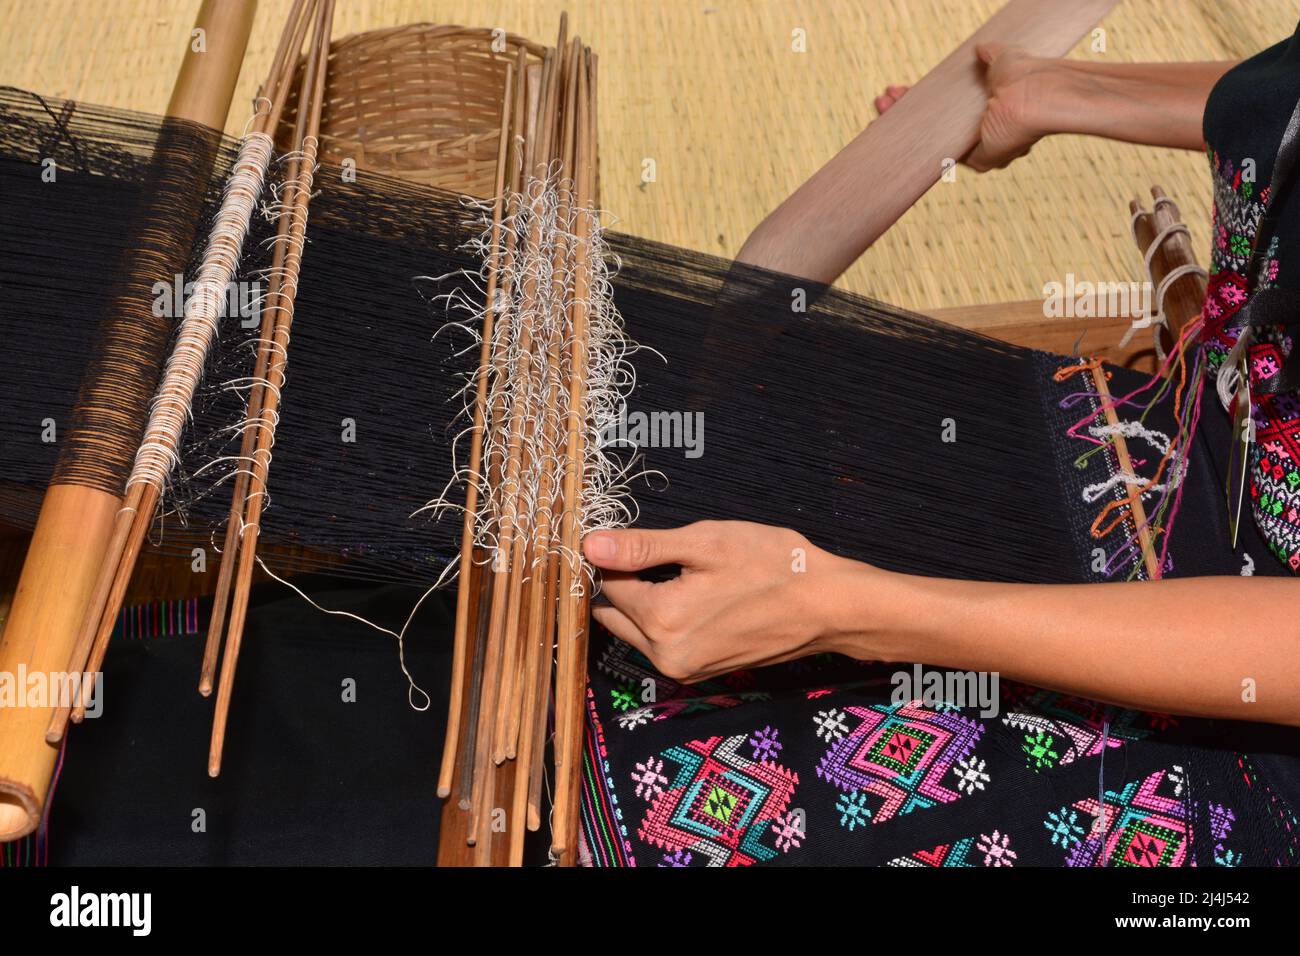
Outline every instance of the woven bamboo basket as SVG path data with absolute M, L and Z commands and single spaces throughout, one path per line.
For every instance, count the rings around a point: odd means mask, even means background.
M 520 48 L 527 50 L 531 60 L 542 55 L 543 46 L 502 31 L 446 25 L 414 24 L 353 34 L 332 45 L 328 66 L 326 96 L 321 117 L 320 162 L 336 166 L 352 161 L 356 167 L 478 197 L 489 197 L 493 190 L 506 64 L 515 62 Z M 281 142 L 289 141 L 296 115 L 288 109 L 280 127 Z

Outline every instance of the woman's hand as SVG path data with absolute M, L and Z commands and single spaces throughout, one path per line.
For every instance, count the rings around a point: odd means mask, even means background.
M 986 65 L 986 85 L 989 101 L 980 129 L 980 142 L 962 161 L 964 165 L 981 172 L 1006 166 L 1029 151 L 1049 131 L 1038 115 L 1043 97 L 1040 83 L 1058 61 L 1030 56 L 1021 49 L 1000 44 L 984 44 L 976 47 L 977 56 Z M 883 114 L 906 93 L 908 86 L 888 86 L 874 102 L 878 112 Z
M 603 570 L 602 593 L 611 605 L 593 607 L 593 616 L 614 634 L 644 653 L 665 676 L 688 683 L 746 667 L 771 664 L 838 648 L 850 632 L 860 635 L 867 629 L 858 612 L 878 572 L 865 565 L 843 559 L 815 547 L 796 531 L 745 522 L 709 521 L 669 530 L 594 531 L 584 539 L 584 551 L 590 563 Z M 635 572 L 672 564 L 681 565 L 680 576 L 657 584 L 641 580 Z

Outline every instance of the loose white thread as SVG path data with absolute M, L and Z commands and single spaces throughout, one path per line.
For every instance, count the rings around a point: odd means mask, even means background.
M 599 528 L 623 527 L 636 519 L 636 507 L 628 487 L 637 461 L 601 440 L 620 419 L 637 377 L 630 357 L 640 348 L 627 337 L 613 300 L 612 277 L 616 264 L 607 249 L 598 211 L 569 204 L 573 184 L 552 175 L 543 180 L 531 177 L 524 192 L 506 195 L 496 243 L 492 241 L 492 203 L 466 200 L 481 233 L 466 246 L 483 263 L 477 271 L 454 274 L 467 279 L 475 297 L 458 289 L 440 298 L 448 312 L 464 312 L 469 317 L 447 322 L 435 335 L 452 328 L 467 332 L 475 349 L 481 344 L 480 330 L 489 313 L 493 318 L 490 366 L 472 371 L 460 393 L 466 425 L 453 442 L 453 477 L 441 494 L 416 512 L 461 511 L 459 486 L 473 483 L 478 489 L 474 528 L 474 544 L 492 557 L 507 538 L 521 542 L 540 560 L 550 553 L 572 558 L 560 541 L 559 495 L 571 468 L 565 447 L 571 409 L 569 384 L 573 375 L 574 305 L 585 309 L 584 350 L 576 359 L 585 365 L 586 381 L 576 418 L 584 438 L 576 485 L 579 492 L 573 517 L 580 535 Z M 456 442 L 473 434 L 476 388 L 480 373 L 487 378 L 481 465 L 477 475 L 455 461 Z M 485 301 L 490 264 L 497 263 L 497 288 L 492 302 Z M 579 593 L 586 582 L 579 576 L 573 586 Z

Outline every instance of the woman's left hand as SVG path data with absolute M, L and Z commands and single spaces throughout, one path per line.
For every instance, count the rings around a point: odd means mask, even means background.
M 693 682 L 742 668 L 777 663 L 820 652 L 838 650 L 849 633 L 870 629 L 850 609 L 863 607 L 863 594 L 879 571 L 818 549 L 796 531 L 746 522 L 708 521 L 668 530 L 633 529 L 591 532 L 584 540 L 585 556 L 602 571 L 602 592 L 611 604 L 592 608 L 596 621 L 645 654 L 662 674 L 678 681 Z M 636 572 L 674 563 L 682 568 L 679 576 L 664 582 L 641 581 Z

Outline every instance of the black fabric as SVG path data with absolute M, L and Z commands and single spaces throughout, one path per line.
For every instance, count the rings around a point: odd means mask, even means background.
M 444 734 L 450 654 L 451 610 L 440 595 L 427 600 L 409 633 L 405 651 L 411 673 L 433 700 L 425 713 L 410 708 L 394 640 L 354 621 L 317 612 L 278 583 L 256 589 L 239 663 L 221 777 L 212 780 L 205 771 L 214 700 L 196 692 L 204 635 L 114 639 L 104 664 L 104 715 L 72 729 L 50 816 L 50 863 L 56 865 L 431 865 L 436 856 L 440 802 L 436 796 L 436 774 Z M 300 582 L 323 607 L 353 612 L 396 631 L 421 592 L 401 586 L 359 586 L 309 578 Z M 344 702 L 344 681 L 355 681 L 355 702 Z M 196 810 L 204 811 L 206 832 L 195 832 Z

